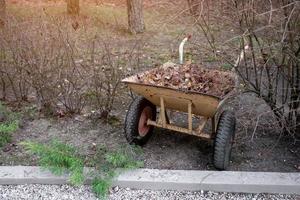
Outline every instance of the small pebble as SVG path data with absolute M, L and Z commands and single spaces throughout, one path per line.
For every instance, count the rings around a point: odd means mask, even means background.
M 119 187 L 117 186 L 113 188 L 114 193 L 115 192 L 118 192 L 119 191 Z

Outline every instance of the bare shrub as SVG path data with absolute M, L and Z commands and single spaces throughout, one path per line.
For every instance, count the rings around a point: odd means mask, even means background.
M 40 108 L 50 114 L 54 114 L 59 108 L 57 103 L 61 102 L 66 112 L 73 113 L 79 113 L 82 109 L 84 102 L 81 94 L 82 82 L 83 78 L 76 64 L 76 51 L 75 42 L 76 38 L 72 37 L 70 33 L 71 29 L 65 25 L 62 21 L 55 23 L 50 20 L 45 20 L 37 18 L 29 22 L 23 23 L 10 21 L 0 38 L 3 42 L 1 46 L 2 54 L 6 59 L 0 63 L 2 67 L 1 73 L 3 93 L 5 94 L 7 86 L 11 87 L 13 92 L 18 100 L 25 100 L 28 94 L 30 87 L 34 92 Z
M 7 26 L 0 37 L 1 45 L 1 59 L 0 64 L 1 68 L 0 75 L 3 96 L 8 91 L 12 91 L 18 101 L 26 100 L 28 95 L 33 93 L 40 110 L 48 114 L 79 114 L 88 104 L 100 111 L 102 117 L 106 119 L 113 108 L 116 99 L 121 91 L 119 88 L 121 80 L 124 76 L 130 70 L 139 65 L 140 57 L 139 51 L 142 46 L 140 40 L 126 41 L 122 41 L 110 40 L 108 36 L 104 37 L 92 36 L 83 26 L 82 30 L 72 28 L 72 21 L 67 18 L 53 18 L 41 15 L 40 18 L 34 18 L 29 21 L 21 22 L 10 20 Z
M 193 1 L 198 3 L 200 8 L 195 16 L 195 6 L 192 7 L 196 24 L 201 27 L 204 34 L 214 53 L 218 52 L 217 57 L 221 60 L 228 62 L 233 67 L 240 77 L 245 90 L 255 93 L 267 103 L 272 110 L 280 126 L 284 132 L 289 133 L 294 137 L 300 131 L 300 67 L 299 63 L 300 49 L 300 36 L 299 15 L 300 5 L 299 1 L 292 0 L 276 1 L 278 0 L 262 1 L 247 1 L 237 0 L 231 1 L 223 0 L 222 3 L 216 3 L 209 1 Z M 222 17 L 215 21 L 215 26 L 219 20 L 222 22 L 221 27 L 232 31 L 226 39 L 218 40 L 212 40 L 212 37 L 217 38 L 210 28 L 207 17 L 203 16 L 205 8 L 203 5 L 204 2 L 215 4 L 214 8 L 220 13 Z M 235 54 L 240 54 L 239 59 L 234 62 L 233 58 Z M 224 46 L 230 46 L 230 49 L 224 50 Z M 235 34 L 234 38 L 231 34 Z
M 93 107 L 100 111 L 102 118 L 107 118 L 109 114 L 113 108 L 114 103 L 117 97 L 121 97 L 119 93 L 122 93 L 119 88 L 122 78 L 129 72 L 130 72 L 139 65 L 140 60 L 140 56 L 139 52 L 142 45 L 142 43 L 139 39 L 134 42 L 128 42 L 116 41 L 112 42 L 106 38 L 101 38 L 95 37 L 90 47 L 90 59 L 85 63 L 91 73 L 90 78 L 90 86 L 87 91 L 91 104 L 92 102 Z M 129 45 L 131 43 L 134 45 Z
M 16 28 L 16 22 L 12 20 L 11 23 L 7 23 L 4 29 L 0 29 L 0 71 L 1 87 L 2 99 L 7 99 L 15 101 L 26 101 L 27 99 L 30 87 L 29 86 L 29 82 L 27 74 L 25 68 L 27 64 L 23 62 L 22 55 L 22 51 L 24 44 L 22 39 L 22 35 L 20 34 L 20 30 Z

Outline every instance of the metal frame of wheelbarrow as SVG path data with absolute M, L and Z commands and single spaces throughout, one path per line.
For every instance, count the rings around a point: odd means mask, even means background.
M 192 121 L 193 115 L 192 110 L 193 105 L 192 101 L 188 100 L 187 99 L 188 117 L 188 128 L 185 128 L 174 125 L 167 122 L 166 111 L 164 97 L 160 97 L 160 112 L 159 117 L 157 122 L 149 119 L 148 118 L 147 125 L 150 125 L 175 131 L 184 133 L 197 136 L 202 138 L 209 139 L 211 138 L 211 135 L 203 132 L 203 130 L 208 120 L 207 116 L 206 118 L 205 116 L 203 120 L 202 119 L 197 129 L 193 131 L 193 119 Z M 214 131 L 215 127 L 213 124 L 212 131 L 213 129 Z M 214 117 L 213 116 L 212 121 L 214 121 Z
M 153 121 L 149 119 L 148 118 L 147 125 L 151 125 L 153 126 L 171 130 L 188 134 L 197 136 L 204 139 L 210 139 L 212 138 L 212 134 L 208 134 L 204 132 L 203 131 L 204 128 L 209 118 L 207 117 L 203 117 L 203 118 L 200 122 L 198 128 L 195 130 L 193 130 L 193 115 L 192 111 L 193 107 L 192 101 L 187 100 L 188 116 L 188 128 L 184 128 L 173 124 L 170 124 L 169 120 L 167 120 L 165 104 L 164 97 L 160 97 L 160 111 L 159 116 L 157 121 Z M 211 118 L 212 122 L 212 128 L 213 132 L 211 133 L 214 133 L 215 127 L 214 118 L 215 117 Z
M 155 106 L 160 108 L 160 111 L 156 121 L 148 119 L 147 124 L 148 125 L 171 130 L 187 134 L 196 136 L 206 140 L 214 139 L 216 133 L 216 129 L 219 116 L 224 106 L 229 98 L 233 96 L 235 92 L 234 90 L 229 93 L 222 99 L 218 97 L 210 95 L 197 92 L 189 91 L 183 91 L 165 87 L 149 85 L 141 83 L 138 84 L 137 75 L 135 75 L 125 79 L 121 81 L 126 83 L 131 90 L 147 99 L 149 101 Z M 188 114 L 188 124 L 186 128 L 170 123 L 167 115 L 166 114 L 167 109 L 170 110 L 180 111 Z M 197 129 L 193 129 L 193 116 L 195 115 L 201 117 L 200 122 Z M 212 123 L 212 129 L 211 133 L 205 133 L 203 130 L 205 126 L 210 119 Z

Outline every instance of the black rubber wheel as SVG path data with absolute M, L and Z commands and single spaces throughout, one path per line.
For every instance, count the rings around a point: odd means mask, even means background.
M 232 146 L 234 141 L 235 133 L 235 128 L 236 120 L 233 112 L 226 110 L 221 115 L 219 119 L 214 146 L 214 159 L 213 157 L 215 167 L 220 170 L 224 170 L 229 166 L 231 153 Z
M 149 139 L 153 133 L 153 126 L 150 126 L 146 124 L 148 119 L 150 119 L 154 121 L 156 120 L 156 106 L 146 99 L 142 97 L 136 97 L 132 102 L 129 107 L 129 109 L 126 116 L 124 130 L 125 136 L 129 144 L 144 145 Z

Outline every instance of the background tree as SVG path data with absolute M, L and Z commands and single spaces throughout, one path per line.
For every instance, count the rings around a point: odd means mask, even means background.
M 143 15 L 143 1 L 141 0 L 127 0 L 128 19 L 129 31 L 134 34 L 140 33 L 144 32 L 145 28 L 144 20 Z
M 0 0 L 0 27 L 4 26 L 5 18 L 6 7 L 5 0 Z
M 67 0 L 67 13 L 71 15 L 78 15 L 80 10 L 79 1 L 80 0 Z

